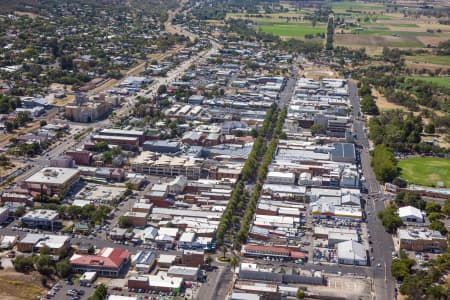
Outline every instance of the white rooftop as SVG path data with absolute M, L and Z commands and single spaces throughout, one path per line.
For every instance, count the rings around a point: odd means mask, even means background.
M 78 175 L 79 173 L 78 169 L 68 168 L 47 167 L 42 169 L 36 173 L 25 180 L 25 182 L 30 183 L 56 184 L 58 185 L 65 184 L 69 180 L 74 177 Z

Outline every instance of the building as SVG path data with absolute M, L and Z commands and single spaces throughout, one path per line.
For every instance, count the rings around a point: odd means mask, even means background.
M 401 249 L 412 251 L 432 251 L 430 252 L 438 251 L 442 251 L 447 248 L 447 238 L 441 234 L 437 231 L 425 230 L 403 229 L 399 229 L 397 233 L 398 237 L 398 242 Z
M 147 141 L 143 143 L 143 150 L 145 151 L 149 151 L 157 153 L 167 154 L 169 153 L 171 154 L 179 152 L 181 149 L 181 143 L 179 142 L 173 141 L 159 140 L 156 140 L 152 141 Z
M 138 130 L 131 130 L 111 129 L 101 129 L 98 133 L 98 135 L 105 136 L 126 137 L 132 138 L 136 138 L 139 142 L 141 145 L 144 140 L 144 131 Z
M 149 284 L 149 288 L 152 290 L 162 292 L 169 292 L 176 293 L 176 294 L 180 292 L 184 282 L 183 278 L 179 277 L 172 277 L 167 275 L 162 272 L 160 272 L 156 275 L 150 275 L 148 276 Z
M 122 148 L 126 150 L 136 150 L 139 145 L 139 139 L 136 137 L 119 136 L 111 135 L 93 135 L 92 134 L 91 139 L 94 143 L 101 142 L 105 142 L 110 145 L 120 146 Z
M 200 269 L 197 267 L 174 266 L 172 266 L 168 269 L 167 274 L 168 276 L 179 277 L 180 277 L 187 281 L 197 281 L 200 277 Z
M 334 149 L 330 151 L 331 160 L 335 162 L 355 163 L 356 161 L 356 150 L 354 144 L 348 143 L 335 143 L 334 145 Z
M 86 102 L 79 105 L 71 105 L 65 106 L 65 117 L 69 120 L 76 122 L 89 123 L 96 121 L 103 118 L 108 115 L 112 110 L 112 106 L 110 102 L 104 101 L 97 101 L 93 102 Z
M 21 222 L 25 225 L 32 228 L 40 228 L 53 230 L 57 222 L 59 215 L 57 211 L 45 209 L 36 209 L 27 213 L 21 218 Z
M 145 227 L 147 223 L 147 218 L 148 214 L 144 212 L 141 212 L 127 211 L 123 216 L 127 218 L 128 223 L 135 227 Z
M 367 252 L 363 245 L 357 242 L 353 241 L 347 241 L 336 244 L 337 249 L 338 263 L 343 264 L 356 265 L 365 266 L 368 264 L 367 259 Z
M 204 265 L 204 261 L 205 259 L 203 250 L 184 250 L 182 255 L 181 258 L 181 263 L 183 266 L 196 267 L 200 267 L 200 266 Z
M 406 207 L 401 207 L 398 209 L 398 213 L 403 222 L 408 222 L 423 223 L 424 221 L 424 214 L 426 214 L 419 209 L 418 209 L 412 206 L 404 206 Z
M 68 168 L 60 168 L 48 167 L 42 169 L 33 175 L 32 175 L 25 180 L 25 183 L 28 189 L 40 193 L 45 193 L 49 195 L 59 194 L 64 195 L 69 191 L 73 184 L 79 181 L 80 175 L 80 171 L 76 169 Z
M 84 286 L 88 284 L 92 284 L 96 279 L 97 277 L 97 273 L 95 272 L 84 272 L 80 278 L 80 286 Z
M 64 156 L 69 157 L 73 159 L 77 165 L 90 165 L 91 160 L 91 156 L 92 156 L 90 152 L 85 150 L 69 150 L 64 153 Z
M 198 179 L 201 173 L 202 163 L 196 159 L 191 157 L 188 158 L 184 157 L 173 157 L 165 155 L 157 155 L 153 152 L 143 151 L 140 155 L 134 158 L 131 163 L 132 170 L 135 172 L 153 175 L 174 177 L 182 175 L 186 176 L 189 179 Z
M 268 172 L 266 182 L 272 184 L 282 184 L 293 185 L 295 182 L 295 175 L 294 173 L 282 172 L 270 171 L 272 172 Z
M 177 257 L 176 255 L 164 254 L 160 254 L 157 264 L 159 268 L 163 268 L 167 269 L 171 266 L 177 261 Z
M 98 276 L 111 277 L 118 277 L 125 272 L 130 261 L 130 254 L 127 250 L 120 248 L 114 248 L 108 247 L 106 248 L 102 248 L 98 253 L 93 255 L 75 254 L 70 258 L 70 262 L 72 266 L 72 270 L 75 272 L 82 273 L 91 271 L 92 272 L 97 272 Z
M 155 264 L 156 260 L 156 255 L 154 252 L 150 251 L 139 251 L 138 253 L 132 256 L 132 263 L 136 268 L 138 272 L 142 272 L 147 273 L 152 269 Z
M 6 222 L 8 220 L 9 216 L 9 209 L 6 207 L 0 207 L 0 224 L 2 224 Z
M 29 233 L 17 243 L 17 249 L 22 252 L 39 252 L 40 249 L 45 246 L 49 248 L 51 254 L 55 255 L 59 255 L 63 251 L 67 251 L 70 246 L 70 237 L 63 235 L 55 235 L 41 234 Z

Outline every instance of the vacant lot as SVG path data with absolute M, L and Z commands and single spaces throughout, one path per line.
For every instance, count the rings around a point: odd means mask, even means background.
M 402 178 L 406 179 L 410 183 L 426 186 L 435 186 L 438 181 L 442 181 L 446 187 L 450 187 L 450 160 L 442 158 L 410 158 L 408 159 L 400 160 L 398 163 L 399 168 L 401 169 L 401 174 Z
M 31 299 L 35 299 L 39 296 L 43 295 L 45 291 L 38 282 L 40 281 L 40 275 L 26 275 L 16 272 L 12 270 L 3 270 L 0 279 L 0 299 L 8 300 L 17 299 L 22 299 L 26 300 Z
M 450 77 L 427 77 L 415 76 L 413 77 L 409 77 L 407 78 L 418 80 L 420 80 L 436 84 L 437 85 L 445 87 L 450 89 Z

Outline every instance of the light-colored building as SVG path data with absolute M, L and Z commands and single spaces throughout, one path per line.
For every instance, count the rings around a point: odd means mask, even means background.
M 339 264 L 360 265 L 364 266 L 367 265 L 367 252 L 363 245 L 357 242 L 353 241 L 346 241 L 337 244 L 337 253 Z
M 401 249 L 413 251 L 440 251 L 444 250 L 447 246 L 447 238 L 437 231 L 427 230 L 403 229 L 399 229 L 397 233 L 398 237 L 398 242 Z
M 295 182 L 295 174 L 293 173 L 285 172 L 281 172 L 271 171 L 273 172 L 268 172 L 267 177 L 267 183 L 278 184 L 282 184 L 293 185 Z
M 200 176 L 202 163 L 201 161 L 192 157 L 173 157 L 165 155 L 158 155 L 152 152 L 143 151 L 140 155 L 133 159 L 131 163 L 132 170 L 135 172 L 154 175 L 174 177 L 181 175 L 185 176 L 189 179 L 198 179 Z
M 111 113 L 112 109 L 112 104 L 106 101 L 98 101 L 94 102 L 87 102 L 80 105 L 71 105 L 65 106 L 65 114 L 66 118 L 72 121 L 77 122 L 88 123 L 93 122 L 102 118 Z
M 398 209 L 398 213 L 403 222 L 410 222 L 423 223 L 424 221 L 424 214 L 426 214 L 419 209 L 418 209 L 412 206 L 404 206 L 406 207 L 401 207 Z
M 62 168 L 46 167 L 26 179 L 25 182 L 28 188 L 29 189 L 36 192 L 41 193 L 41 192 L 52 195 L 55 194 L 60 194 L 64 195 L 71 187 L 74 183 L 78 182 L 80 176 L 80 172 L 78 169 L 66 168 Z
M 37 209 L 27 213 L 21 218 L 21 222 L 25 225 L 29 227 L 36 228 L 41 228 L 50 229 L 53 231 L 54 227 L 59 215 L 57 211 L 45 209 Z

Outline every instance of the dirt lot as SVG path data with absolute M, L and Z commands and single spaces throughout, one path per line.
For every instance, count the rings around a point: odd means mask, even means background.
M 20 273 L 15 272 L 13 269 L 6 269 L 1 271 L 0 276 L 0 298 L 3 300 L 34 299 L 40 295 L 44 295 L 46 291 L 41 285 L 40 281 L 41 277 L 38 273 L 34 273 L 27 275 Z

